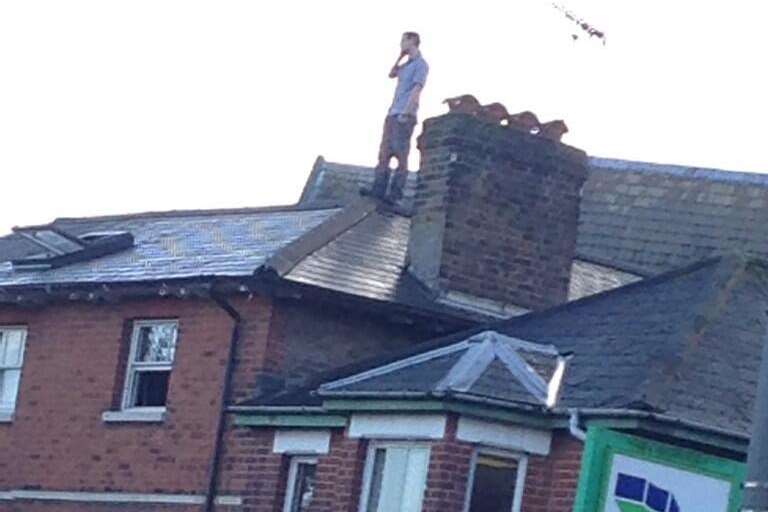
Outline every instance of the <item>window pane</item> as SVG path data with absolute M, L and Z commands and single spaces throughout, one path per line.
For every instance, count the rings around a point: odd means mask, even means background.
M 402 502 L 400 509 L 403 512 L 419 512 L 421 508 L 428 468 L 429 451 L 426 448 L 410 449 L 405 474 L 405 478 Z
M 518 465 L 517 460 L 485 455 L 479 455 L 477 460 L 475 468 L 470 507 L 469 512 L 510 512 L 513 505 Z
M 420 512 L 421 508 L 428 466 L 429 451 L 425 448 L 390 447 L 385 449 L 377 449 L 375 454 L 368 505 L 368 512 L 386 512 L 390 511 L 407 512 Z
M 408 457 L 408 449 L 404 448 L 387 448 L 381 485 L 379 504 L 376 512 L 382 512 L 394 510 L 400 511 L 400 506 L 402 501 L 403 489 L 405 485 L 405 475 Z
M 172 323 L 163 324 L 140 326 L 137 338 L 137 345 L 135 357 L 135 362 L 172 362 L 175 350 L 176 330 L 176 325 Z
M 5 349 L 4 366 L 9 367 L 20 367 L 21 363 L 23 342 L 23 332 L 20 330 L 15 330 L 11 331 L 6 331 L 4 336 L 5 344 Z
M 165 406 L 167 395 L 170 371 L 137 371 L 134 378 L 133 402 L 131 406 L 140 407 L 156 407 Z
M 15 407 L 16 398 L 18 390 L 20 375 L 20 370 L 4 370 L 0 372 L 0 409 L 9 410 L 13 410 Z
M 316 470 L 316 465 L 309 463 L 298 463 L 294 483 L 293 496 L 290 512 L 307 512 L 311 503 L 314 491 L 315 476 Z

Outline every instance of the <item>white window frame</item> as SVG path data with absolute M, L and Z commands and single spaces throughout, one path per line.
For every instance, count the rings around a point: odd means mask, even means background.
M 0 333 L 11 331 L 21 331 L 21 346 L 18 366 L 0 366 L 0 375 L 7 370 L 19 370 L 19 388 L 23 372 L 23 364 L 26 347 L 27 333 L 27 326 L 21 325 L 0 325 Z M 0 408 L 0 422 L 7 422 L 12 421 L 18 401 L 18 388 L 14 401 L 13 408 Z
M 176 356 L 179 329 L 178 320 L 172 319 L 159 319 L 155 320 L 136 320 L 132 322 L 131 343 L 125 373 L 124 385 L 121 403 L 121 411 L 144 412 L 150 413 L 157 412 L 164 412 L 167 406 L 135 406 L 130 403 L 133 402 L 132 391 L 136 375 L 139 371 L 134 368 L 137 366 L 154 371 L 165 371 L 172 372 L 173 367 Z M 174 335 L 174 355 L 173 360 L 168 363 L 140 363 L 137 365 L 134 361 L 138 347 L 139 338 L 139 334 L 142 327 L 149 327 L 167 324 L 172 324 L 175 326 Z
M 517 461 L 517 469 L 512 508 L 510 512 L 521 512 L 523 496 L 527 472 L 528 459 L 528 455 L 524 453 L 485 447 L 478 447 L 473 451 L 471 462 L 470 469 L 467 481 L 465 497 L 464 512 L 469 512 L 474 484 L 474 479 L 478 458 L 482 455 L 487 455 L 495 457 L 511 459 Z
M 374 468 L 375 454 L 377 450 L 382 449 L 394 448 L 423 449 L 427 449 L 427 465 L 422 492 L 422 509 L 428 483 L 429 469 L 431 458 L 431 444 L 423 442 L 401 441 L 371 441 L 367 449 L 363 479 L 358 512 L 367 512 L 368 502 L 369 501 Z
M 318 457 L 314 456 L 301 456 L 295 455 L 290 457 L 290 461 L 288 474 L 283 512 L 290 512 L 291 505 L 293 501 L 296 488 L 296 480 L 298 472 L 298 466 L 301 464 L 314 464 L 317 468 L 318 461 Z

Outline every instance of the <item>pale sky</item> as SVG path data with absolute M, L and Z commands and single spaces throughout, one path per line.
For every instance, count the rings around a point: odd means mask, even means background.
M 444 113 L 444 98 L 472 92 L 484 103 L 503 102 L 511 111 L 534 110 L 542 120 L 565 119 L 571 130 L 563 141 L 600 156 L 768 173 L 764 124 L 768 116 L 766 65 L 768 3 L 764 0 L 699 1 L 679 0 L 565 0 L 559 2 L 607 33 L 607 45 L 589 38 L 545 0 L 469 1 L 389 0 L 385 2 L 318 0 L 273 2 L 170 0 L 0 0 L 0 234 L 14 226 L 47 222 L 58 216 L 80 216 L 158 210 L 271 205 L 295 203 L 317 154 L 338 162 L 374 165 L 383 120 L 395 86 L 386 74 L 397 56 L 400 34 L 408 29 L 421 32 L 423 53 L 432 68 L 423 96 L 420 119 Z M 416 150 L 410 167 L 419 166 Z

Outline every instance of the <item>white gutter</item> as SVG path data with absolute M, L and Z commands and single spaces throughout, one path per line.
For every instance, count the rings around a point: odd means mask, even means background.
M 569 409 L 569 432 L 571 436 L 583 443 L 586 441 L 586 431 L 580 428 L 579 423 L 579 413 L 578 409 Z

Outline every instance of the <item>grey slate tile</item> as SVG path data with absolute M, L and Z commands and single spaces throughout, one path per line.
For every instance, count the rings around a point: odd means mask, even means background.
M 215 212 L 175 212 L 152 215 L 130 215 L 97 219 L 61 219 L 53 224 L 76 235 L 94 231 L 117 230 L 132 232 L 136 243 L 131 249 L 93 260 L 46 271 L 14 271 L 8 260 L 33 253 L 34 248 L 19 248 L 14 235 L 0 239 L 0 251 L 10 247 L 7 252 L 0 253 L 0 286 L 10 286 L 67 283 L 122 282 L 212 276 L 238 276 L 251 275 L 274 252 L 326 220 L 339 210 L 333 209 L 275 211 L 254 209 L 253 211 Z

